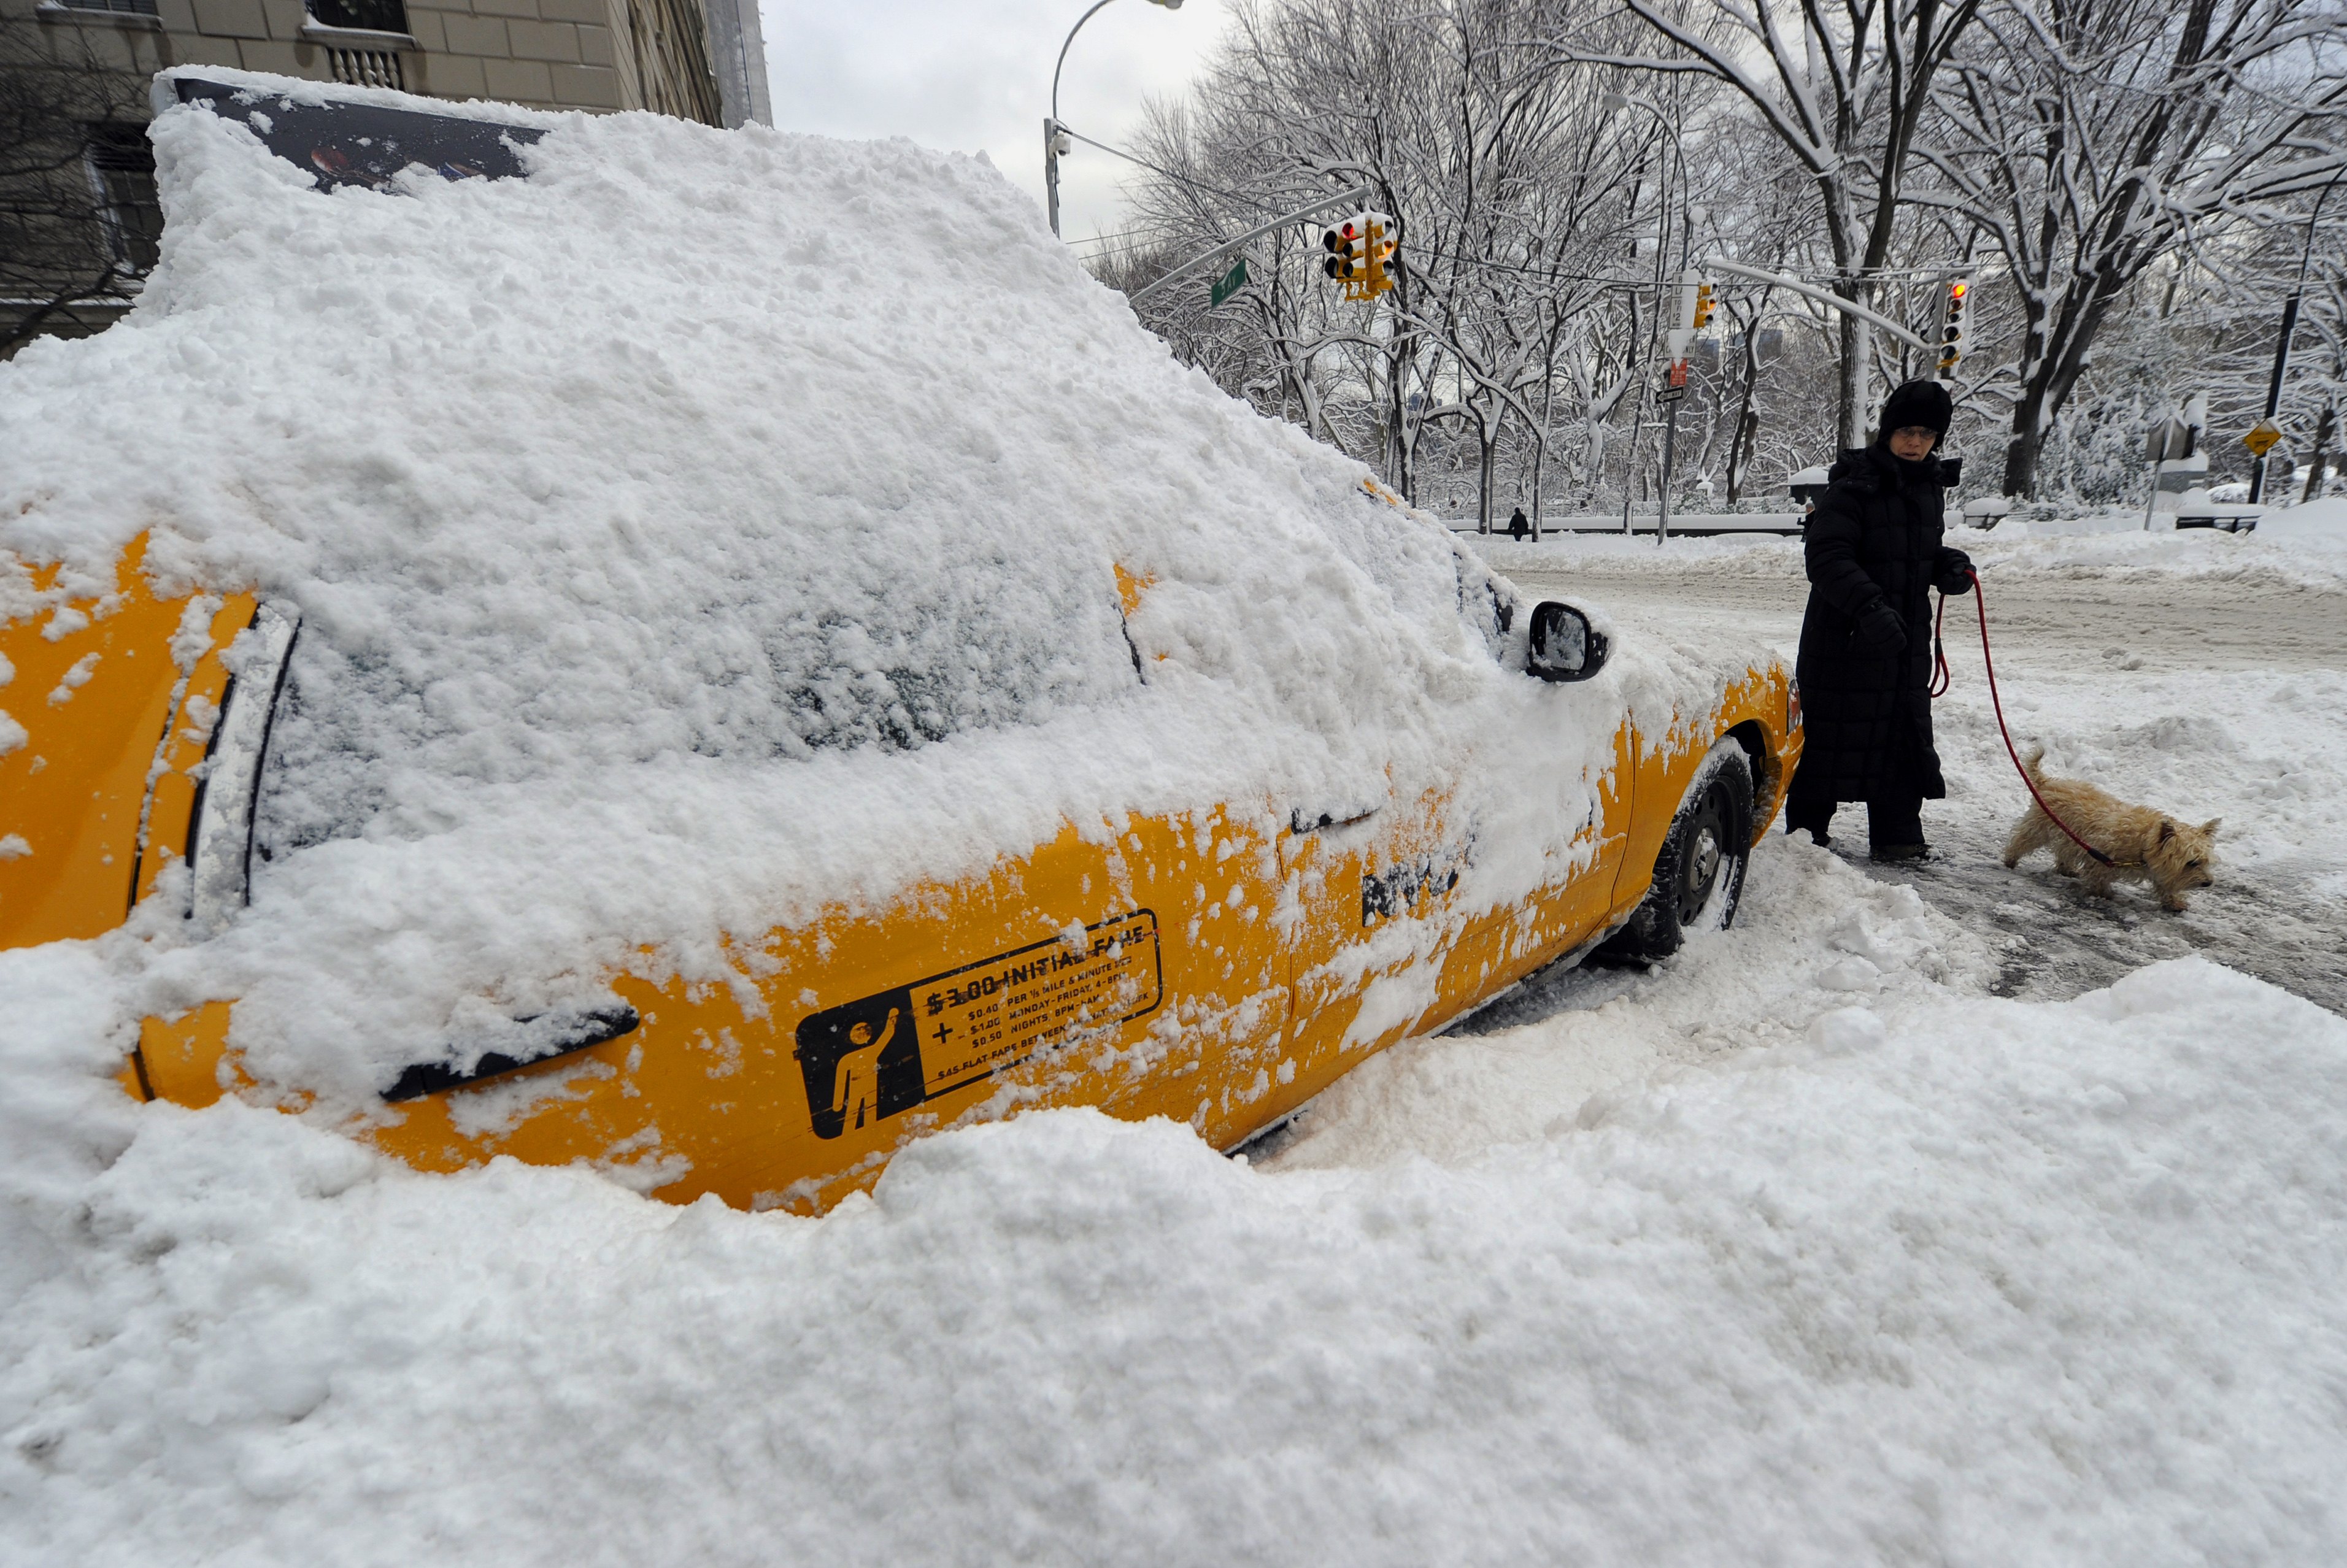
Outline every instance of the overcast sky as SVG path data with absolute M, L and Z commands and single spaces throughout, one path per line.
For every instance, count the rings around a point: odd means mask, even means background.
M 1042 204 L 1041 123 L 1048 113 L 1053 58 L 1090 0 L 866 0 L 858 4 L 761 0 L 775 126 L 857 139 L 900 134 L 930 148 L 988 153 L 996 166 Z M 1061 85 L 1061 112 L 1067 125 L 1101 140 L 1122 144 L 1136 124 L 1143 96 L 1176 94 L 1200 66 L 1222 23 L 1223 0 L 1187 0 L 1174 13 L 1143 0 L 1116 0 L 1086 23 L 1068 56 Z M 1122 226 L 1117 181 L 1132 166 L 1080 144 L 1061 163 L 1062 233 L 1072 241 Z

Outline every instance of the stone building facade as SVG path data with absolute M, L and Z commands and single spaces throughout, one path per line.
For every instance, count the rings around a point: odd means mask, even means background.
M 100 329 L 129 307 L 159 235 L 151 154 L 143 133 L 153 72 L 173 65 L 220 65 L 317 80 L 390 87 L 444 99 L 491 98 L 548 109 L 644 109 L 724 127 L 771 121 L 756 0 L 0 0 L 0 358 L 40 333 L 75 334 Z

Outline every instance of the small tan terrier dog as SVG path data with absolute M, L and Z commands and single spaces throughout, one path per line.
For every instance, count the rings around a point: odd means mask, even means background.
M 2162 906 L 2172 912 L 2187 909 L 2187 893 L 2213 883 L 2214 840 L 2221 817 L 2193 827 L 2150 808 L 2128 804 L 2084 782 L 2047 778 L 2040 770 L 2045 747 L 2039 746 L 2028 758 L 2024 768 L 2040 794 L 2069 828 L 2116 863 L 2106 866 L 2078 846 L 2034 801 L 2013 830 L 2002 858 L 2008 869 L 2038 848 L 2050 848 L 2060 874 L 2083 879 L 2092 893 L 2107 897 L 2117 880 L 2147 881 L 2157 891 Z

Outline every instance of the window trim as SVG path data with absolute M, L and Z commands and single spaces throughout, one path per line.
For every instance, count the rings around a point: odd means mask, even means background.
M 56 0 L 42 0 L 35 8 L 36 16 L 44 23 L 81 25 L 102 24 L 137 30 L 163 31 L 163 25 L 156 10 L 121 10 L 100 5 L 73 5 Z M 155 0 L 144 0 L 147 5 L 153 5 Z

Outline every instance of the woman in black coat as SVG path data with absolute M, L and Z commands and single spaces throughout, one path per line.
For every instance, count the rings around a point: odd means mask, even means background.
M 1866 801 L 1872 858 L 1910 861 L 1927 855 L 1921 822 L 1921 802 L 1947 793 L 1932 741 L 1928 690 L 1933 667 L 1929 590 L 1957 594 L 1970 590 L 1970 562 L 1962 551 L 1942 546 L 1943 489 L 1939 461 L 1932 456 L 1950 424 L 1951 400 L 1940 383 L 1922 381 L 1903 384 L 1887 400 L 1874 446 L 1843 453 L 1805 526 L 1805 559 L 1810 591 L 1797 659 L 1806 744 L 1785 808 L 1788 831 L 1806 831 L 1822 845 L 1839 802 Z

